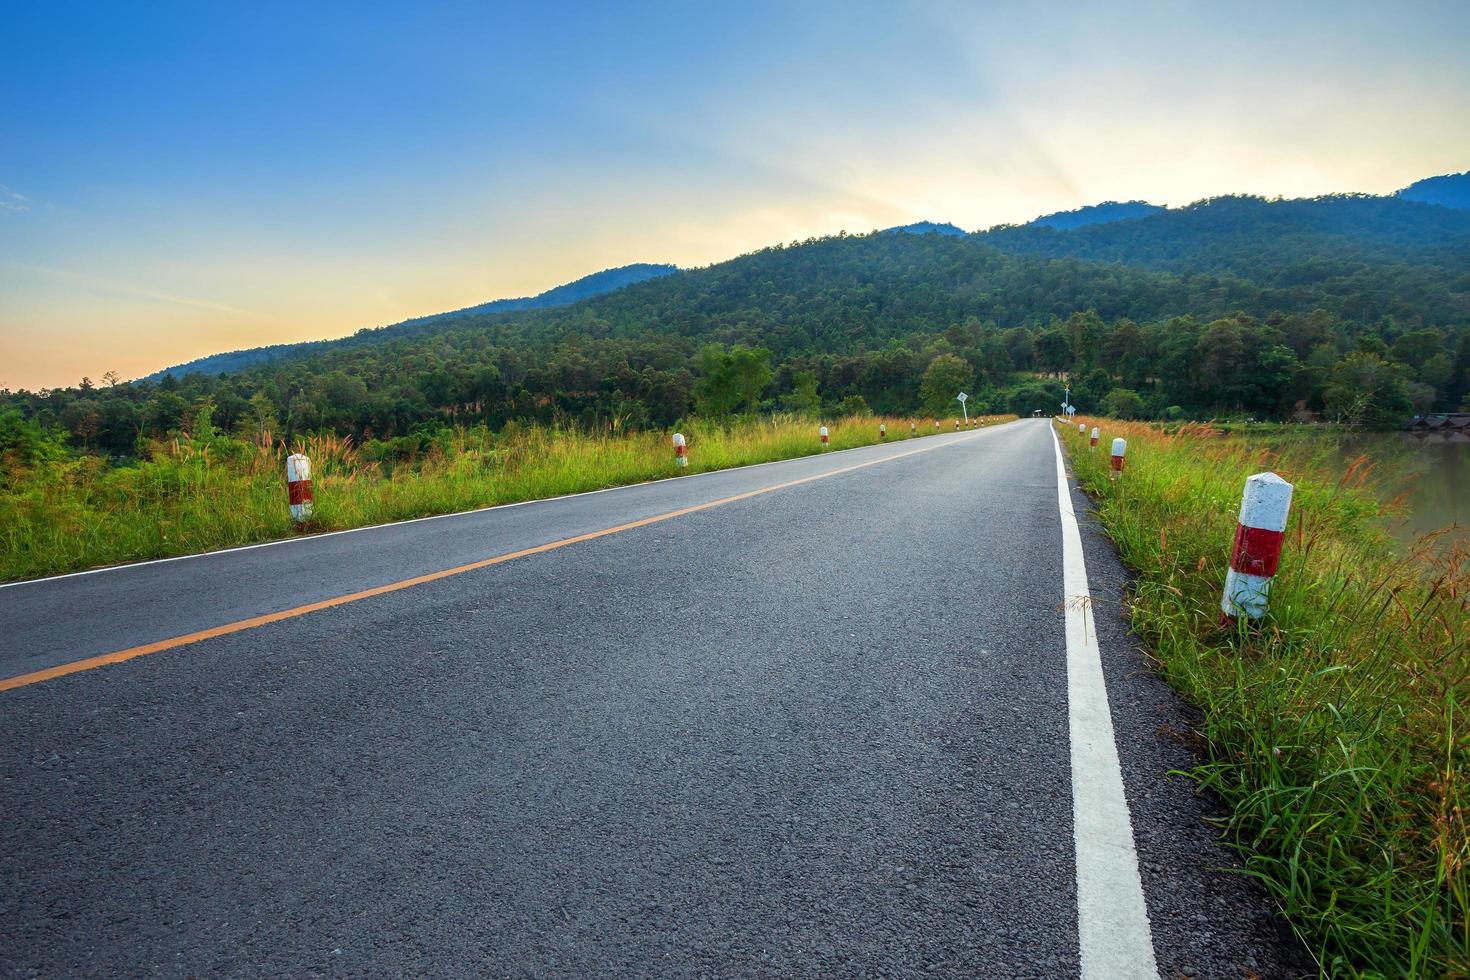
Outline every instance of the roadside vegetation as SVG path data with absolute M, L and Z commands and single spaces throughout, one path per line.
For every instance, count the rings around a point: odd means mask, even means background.
M 677 469 L 669 431 L 587 431 L 569 426 L 526 426 L 510 421 L 495 433 L 482 426 L 445 428 L 433 433 L 357 444 L 349 437 L 326 433 L 301 437 L 292 444 L 312 458 L 315 498 L 314 518 L 298 532 L 289 518 L 284 480 L 285 445 L 265 431 L 251 438 L 219 432 L 208 411 L 195 414 L 190 431 L 148 443 L 139 456 L 116 465 L 99 456 L 68 451 L 63 435 L 23 421 L 17 414 L 0 414 L 0 580 L 14 580 L 122 562 L 180 555 L 309 533 L 345 529 L 819 453 L 818 420 L 792 415 L 681 423 L 689 445 L 689 467 Z M 828 421 L 831 451 L 879 443 L 879 424 L 886 424 L 888 442 L 910 438 L 911 421 L 921 436 L 954 431 L 953 421 L 889 417 L 851 416 Z M 991 416 L 978 422 L 990 425 L 1013 416 Z
M 1429 537 L 1408 548 L 1394 544 L 1383 527 L 1384 504 L 1372 493 L 1373 463 L 1365 458 L 1335 468 L 1313 439 L 1228 434 L 1206 425 L 1161 426 L 1079 417 L 1102 430 L 1097 450 L 1071 426 L 1061 431 L 1078 481 L 1097 501 L 1098 515 L 1137 577 L 1129 603 L 1133 627 L 1150 647 L 1167 679 L 1203 712 L 1197 734 L 1203 761 L 1192 775 L 1232 810 L 1223 830 L 1317 956 L 1326 977 L 1470 977 L 1470 614 L 1470 547 Z M 1296 485 L 1291 516 L 1268 617 L 1257 624 L 1221 624 L 1219 601 L 1245 477 L 1271 469 Z M 1109 480 L 1108 444 L 1119 435 L 1127 439 L 1126 471 L 1117 482 Z

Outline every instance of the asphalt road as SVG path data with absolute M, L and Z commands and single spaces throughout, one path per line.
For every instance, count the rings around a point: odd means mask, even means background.
M 1056 457 L 1047 421 L 1028 422 L 458 516 L 0 588 L 0 678 L 12 677 L 799 481 L 784 487 L 353 602 L 0 693 L 0 975 L 371 974 L 553 976 L 1077 976 L 1080 963 Z M 1310 966 L 1204 821 L 1214 804 L 1168 771 L 1190 765 L 1186 711 L 1147 666 L 1120 615 L 1125 573 L 1074 494 L 1153 947 L 1162 977 L 1294 976 Z

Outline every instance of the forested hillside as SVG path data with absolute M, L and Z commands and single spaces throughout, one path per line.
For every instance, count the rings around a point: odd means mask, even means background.
M 1238 196 L 1214 198 L 1129 221 L 1094 224 L 1066 232 L 1035 225 L 1001 227 L 976 236 L 1008 252 L 1115 262 L 1184 273 L 1217 272 L 1242 276 L 1264 285 L 1292 288 L 1321 286 L 1338 293 L 1353 290 L 1349 279 L 1361 273 L 1363 265 L 1392 266 L 1395 282 L 1406 284 L 1414 277 L 1432 289 L 1447 273 L 1463 276 L 1466 244 L 1470 234 L 1470 214 L 1407 199 L 1361 195 L 1337 195 L 1325 198 L 1277 201 Z
M 1397 192 L 1395 197 L 1459 209 L 1470 209 L 1470 172 L 1438 176 L 1420 180 Z
M 63 433 L 73 447 L 122 456 L 189 425 L 204 407 L 214 427 L 284 436 L 323 429 L 408 449 L 443 427 L 480 421 L 494 428 L 513 420 L 631 428 L 668 425 L 695 412 L 707 416 L 764 408 L 950 414 L 959 387 L 972 393 L 972 411 L 1047 411 L 1059 401 L 1064 377 L 1082 409 L 1131 416 L 1291 415 L 1301 409 L 1362 425 L 1393 426 L 1416 410 L 1459 408 L 1470 392 L 1470 213 L 1393 198 L 1335 197 L 1306 202 L 1224 197 L 1131 220 L 1060 231 L 1038 226 L 1000 228 L 980 235 L 888 234 L 831 237 L 767 249 L 713 266 L 667 275 L 559 309 L 429 318 L 227 375 L 3 394 L 12 413 L 0 427 L 0 450 L 45 430 Z
M 889 233 L 934 234 L 961 237 L 967 234 L 964 230 L 950 223 L 937 223 L 930 221 L 922 221 L 906 225 L 893 227 L 885 230 Z
M 1160 212 L 1164 208 L 1141 201 L 1123 202 L 1110 201 L 1069 211 L 1058 212 L 1040 217 L 1028 223 L 1032 226 L 1043 226 L 1059 230 L 1067 230 L 1091 225 L 1136 219 Z

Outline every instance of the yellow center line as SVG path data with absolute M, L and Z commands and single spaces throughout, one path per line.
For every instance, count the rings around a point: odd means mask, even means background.
M 11 690 L 228 635 L 462 574 L 517 559 L 608 536 L 815 481 L 968 441 L 991 430 L 982 430 L 967 437 L 888 456 L 670 511 L 633 521 L 359 591 L 165 639 L 83 659 L 0 680 L 0 692 Z

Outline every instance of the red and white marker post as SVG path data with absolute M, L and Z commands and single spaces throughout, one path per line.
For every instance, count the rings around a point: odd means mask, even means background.
M 1270 583 L 1277 570 L 1294 487 L 1271 471 L 1250 476 L 1246 482 L 1221 603 L 1222 616 L 1229 618 L 1244 616 L 1250 619 L 1259 619 L 1267 612 Z
M 685 437 L 682 433 L 675 432 L 672 437 L 672 443 L 674 447 L 676 458 L 676 465 L 682 468 L 688 466 L 687 445 Z
M 880 423 L 879 430 L 880 440 L 886 439 L 886 424 Z
M 819 427 L 819 432 L 821 447 L 824 450 L 828 448 L 829 442 L 829 429 L 824 425 Z
M 941 427 L 939 420 L 935 420 L 935 427 L 938 431 Z
M 297 453 L 289 456 L 286 461 L 286 475 L 290 513 L 294 522 L 301 524 L 309 520 L 312 514 L 314 499 L 309 458 L 303 454 Z
M 958 431 L 960 427 L 960 420 L 954 420 L 955 431 Z
M 1079 434 L 1086 434 L 1086 427 L 1085 423 L 1078 423 L 1078 430 Z
M 1099 442 L 1099 431 L 1098 427 L 1093 427 L 1090 436 L 1090 447 L 1095 449 Z
M 911 435 L 916 434 L 916 424 L 911 421 Z
M 1124 468 L 1124 459 L 1126 451 L 1126 440 L 1120 437 L 1113 440 L 1111 448 L 1111 468 L 1110 479 L 1114 480 L 1118 479 Z

